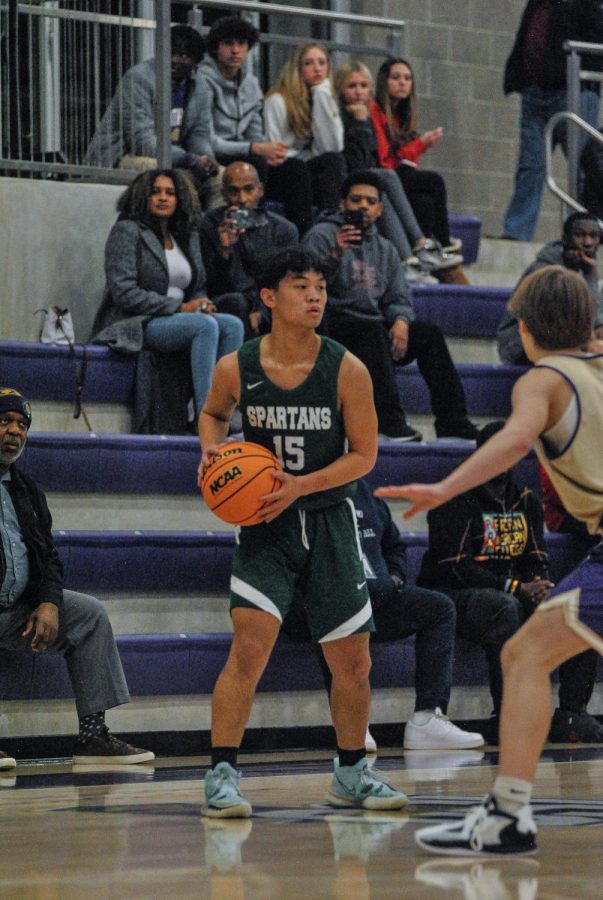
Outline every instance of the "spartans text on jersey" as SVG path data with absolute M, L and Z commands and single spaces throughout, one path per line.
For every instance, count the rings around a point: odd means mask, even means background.
M 246 414 L 251 427 L 273 430 L 302 431 L 312 431 L 327 430 L 331 428 L 331 411 L 330 407 L 312 406 L 297 406 L 271 405 L 267 406 L 255 405 L 246 405 Z

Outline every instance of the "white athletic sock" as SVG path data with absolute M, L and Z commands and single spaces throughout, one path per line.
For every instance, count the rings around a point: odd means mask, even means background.
M 532 791 L 532 785 L 530 782 L 517 778 L 512 777 L 498 776 L 495 780 L 492 792 L 496 800 L 498 806 L 502 811 L 510 814 L 514 814 L 523 806 L 530 803 Z
M 431 718 L 435 715 L 435 710 L 418 710 L 414 712 L 411 718 L 411 722 L 416 725 L 422 726 L 427 724 Z

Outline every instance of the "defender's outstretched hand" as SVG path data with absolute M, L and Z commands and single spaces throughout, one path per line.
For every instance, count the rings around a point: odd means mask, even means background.
M 412 504 L 403 514 L 404 519 L 410 518 L 418 512 L 434 508 L 446 502 L 449 498 L 442 486 L 442 482 L 432 484 L 424 484 L 416 483 L 399 486 L 390 486 L 379 488 L 374 492 L 375 496 L 385 499 L 406 499 Z

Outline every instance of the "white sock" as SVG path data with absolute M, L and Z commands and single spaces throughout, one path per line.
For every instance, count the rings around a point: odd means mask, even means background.
M 503 812 L 514 814 L 523 806 L 530 803 L 532 791 L 532 784 L 528 781 L 512 777 L 498 776 L 495 780 L 492 792 L 496 800 L 498 806 Z
M 426 725 L 435 714 L 435 710 L 426 709 L 428 710 L 418 710 L 414 712 L 411 718 L 412 723 L 419 726 Z

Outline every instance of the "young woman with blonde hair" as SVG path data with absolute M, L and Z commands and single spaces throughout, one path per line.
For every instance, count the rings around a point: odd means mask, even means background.
M 270 168 L 267 189 L 268 199 L 283 199 L 287 215 L 298 227 L 301 235 L 311 226 L 311 202 L 322 210 L 338 206 L 341 185 L 345 176 L 345 162 L 343 156 L 343 126 L 330 76 L 330 60 L 328 52 L 321 44 L 311 42 L 299 45 L 283 68 L 275 85 L 266 95 L 264 107 L 264 118 L 267 137 L 271 141 L 282 141 L 288 146 L 287 159 L 282 165 Z
M 383 194 L 383 210 L 378 226 L 381 233 L 393 243 L 404 262 L 414 254 L 419 261 L 419 267 L 408 266 L 407 277 L 420 280 L 423 272 L 439 271 L 459 265 L 463 258 L 456 254 L 445 253 L 424 235 L 398 176 L 394 170 L 381 167 L 377 150 L 377 139 L 371 118 L 370 110 L 373 91 L 373 79 L 370 71 L 364 63 L 355 60 L 341 64 L 335 74 L 334 82 L 344 128 L 344 155 L 349 173 L 361 170 L 369 170 L 378 175 Z

